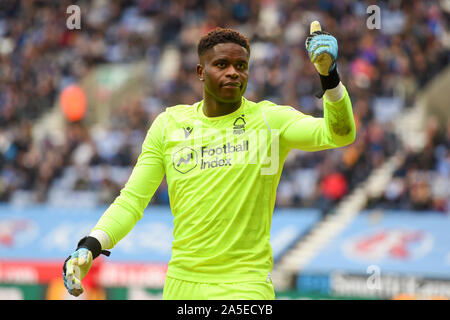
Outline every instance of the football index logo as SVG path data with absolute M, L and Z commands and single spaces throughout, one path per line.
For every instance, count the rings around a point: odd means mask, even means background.
M 185 174 L 195 168 L 197 165 L 198 158 L 197 153 L 195 150 L 189 147 L 184 147 L 173 154 L 172 158 L 173 164 L 174 169 L 181 173 Z
M 190 125 L 183 126 L 177 130 L 173 130 L 171 134 L 171 141 L 175 143 L 171 152 L 172 165 L 175 170 L 183 175 L 193 171 L 198 167 L 201 171 L 209 169 L 224 168 L 229 168 L 235 165 L 257 165 L 260 169 L 261 175 L 272 175 L 277 173 L 279 166 L 279 134 L 277 129 L 273 129 L 269 132 L 266 128 L 258 130 L 250 128 L 246 128 L 246 122 L 243 114 L 234 119 L 232 128 L 227 128 L 226 131 L 213 128 L 206 128 L 206 130 L 200 126 L 195 126 L 195 132 L 193 132 L 194 126 Z

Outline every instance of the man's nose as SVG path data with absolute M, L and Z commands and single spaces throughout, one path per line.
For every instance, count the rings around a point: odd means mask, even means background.
M 239 74 L 236 69 L 233 65 L 230 65 L 227 70 L 226 76 L 227 76 L 234 79 L 239 77 Z

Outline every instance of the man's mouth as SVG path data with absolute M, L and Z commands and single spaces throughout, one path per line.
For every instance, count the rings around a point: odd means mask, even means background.
M 230 87 L 239 88 L 241 87 L 241 83 L 239 82 L 228 82 L 226 83 L 225 83 L 221 86 L 224 87 Z

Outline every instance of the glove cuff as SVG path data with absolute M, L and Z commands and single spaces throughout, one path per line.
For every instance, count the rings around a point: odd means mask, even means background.
M 332 89 L 336 87 L 339 83 L 340 82 L 340 78 L 338 73 L 336 63 L 334 67 L 334 68 L 330 71 L 328 75 L 326 76 L 319 74 L 322 88 L 322 90 L 316 94 L 317 99 L 318 98 L 322 98 L 322 97 L 327 89 Z
M 77 250 L 81 248 L 86 248 L 92 252 L 93 260 L 101 254 L 108 256 L 110 255 L 110 252 L 106 250 L 102 250 L 101 244 L 95 237 L 87 236 L 78 241 Z

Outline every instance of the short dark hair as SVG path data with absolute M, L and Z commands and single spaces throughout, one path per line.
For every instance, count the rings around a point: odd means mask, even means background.
M 250 46 L 248 38 L 239 32 L 228 28 L 223 28 L 217 27 L 201 38 L 198 44 L 197 48 L 197 52 L 199 57 L 208 50 L 212 48 L 216 45 L 222 43 L 235 43 L 243 47 L 244 47 L 247 51 L 250 56 Z

